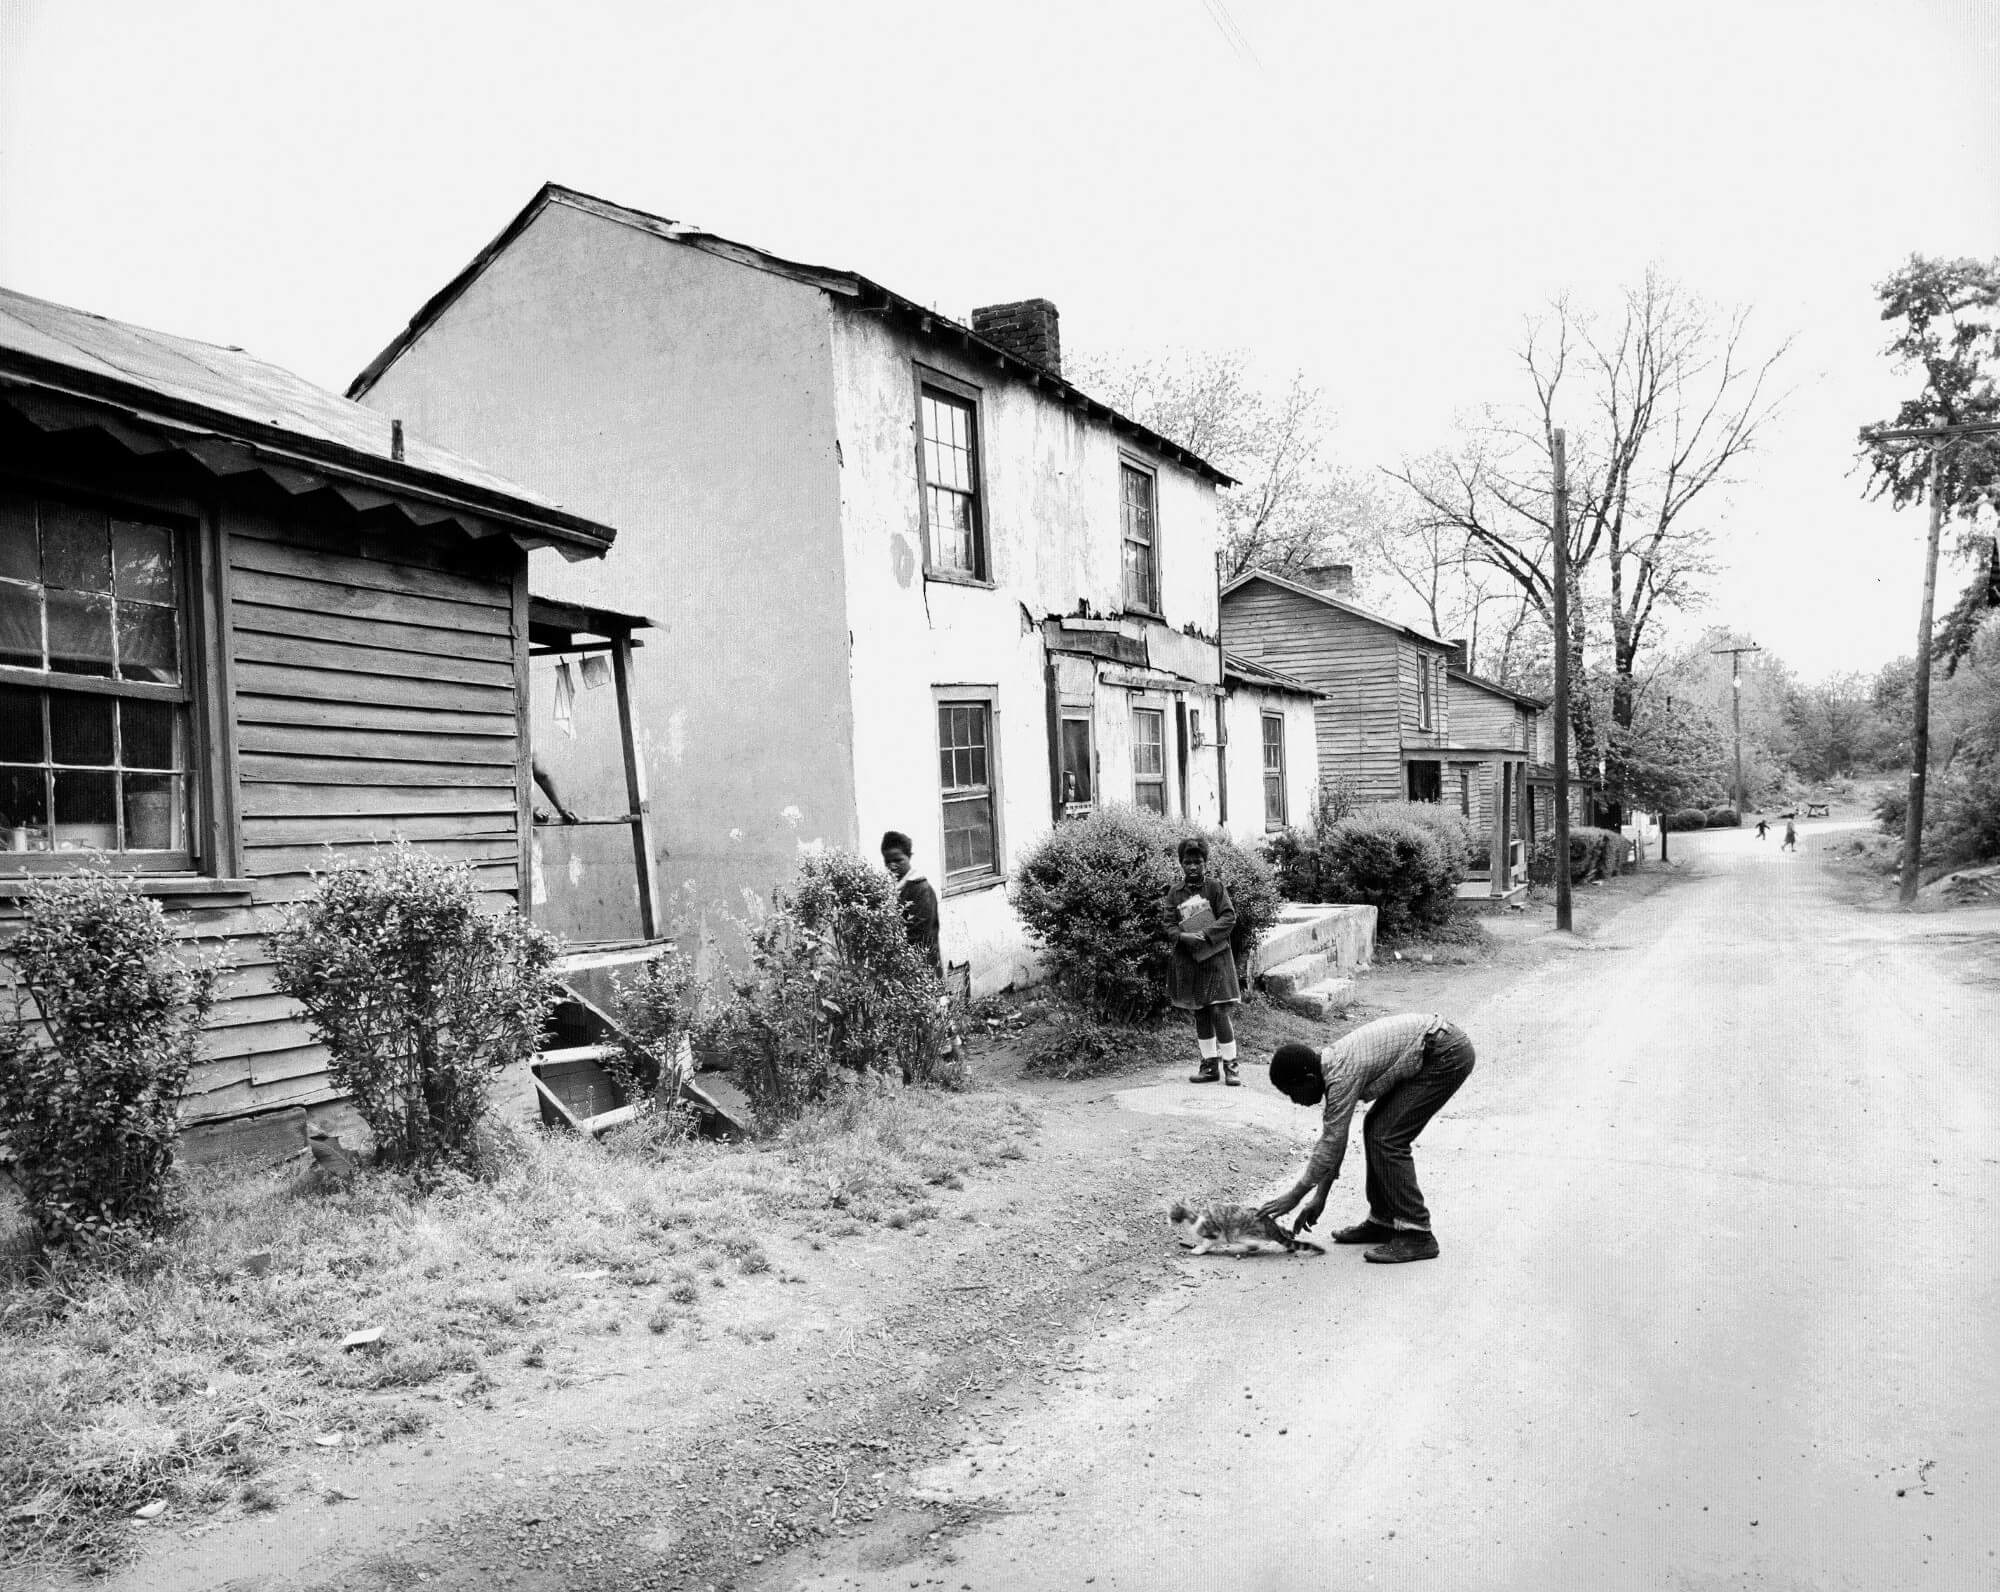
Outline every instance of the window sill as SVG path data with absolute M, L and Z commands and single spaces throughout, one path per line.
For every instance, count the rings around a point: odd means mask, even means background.
M 991 579 L 970 574 L 966 572 L 925 565 L 924 578 L 928 582 L 958 585 L 977 589 L 992 590 L 997 589 L 997 583 Z
M 252 897 L 252 881 L 246 878 L 193 877 L 173 875 L 155 877 L 129 876 L 141 895 L 159 899 L 167 909 L 243 905 L 249 904 Z M 28 892 L 31 882 L 65 877 L 59 872 L 0 877 L 0 911 L 6 910 Z
M 1004 875 L 992 874 L 945 884 L 942 894 L 945 898 L 976 893 L 1004 886 L 1006 882 Z

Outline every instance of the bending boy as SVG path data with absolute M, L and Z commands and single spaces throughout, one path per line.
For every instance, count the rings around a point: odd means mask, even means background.
M 1359 1100 L 1375 1101 L 1363 1123 L 1368 1219 L 1333 1235 L 1336 1244 L 1372 1244 L 1363 1257 L 1373 1263 L 1396 1263 L 1435 1258 L 1439 1251 L 1414 1170 L 1411 1146 L 1421 1130 L 1462 1084 L 1474 1065 L 1474 1046 L 1460 1029 L 1435 1014 L 1405 1013 L 1382 1018 L 1358 1027 L 1322 1052 L 1296 1042 L 1280 1046 L 1270 1059 L 1270 1081 L 1301 1107 L 1324 1102 L 1324 1129 L 1303 1176 L 1291 1190 L 1259 1207 L 1262 1213 L 1276 1219 L 1307 1199 L 1295 1230 L 1309 1230 L 1322 1214 L 1345 1154 L 1352 1115 Z

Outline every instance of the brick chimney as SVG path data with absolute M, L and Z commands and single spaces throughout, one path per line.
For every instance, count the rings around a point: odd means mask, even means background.
M 1447 643 L 1450 649 L 1447 661 L 1450 666 L 1469 672 L 1467 641 L 1463 638 L 1454 638 Z
M 1307 566 L 1299 572 L 1298 579 L 1302 584 L 1335 597 L 1348 600 L 1353 599 L 1353 566 L 1349 563 L 1330 563 Z
M 970 317 L 974 333 L 1015 356 L 1060 377 L 1061 373 L 1059 318 L 1056 306 L 1047 299 L 1037 298 L 1019 302 L 974 308 Z

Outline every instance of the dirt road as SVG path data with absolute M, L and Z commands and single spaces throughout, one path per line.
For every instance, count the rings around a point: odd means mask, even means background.
M 1607 921 L 1602 931 L 1457 1014 L 1479 1044 L 1478 1070 L 1418 1148 L 1444 1254 L 1437 1262 L 1382 1269 L 1343 1249 L 1318 1262 L 1186 1262 L 1205 1282 L 1161 1297 L 1096 1338 L 1084 1375 L 1006 1423 L 973 1429 L 960 1456 L 915 1478 L 919 1493 L 991 1511 L 916 1558 L 862 1542 L 759 1583 L 804 1589 L 943 1587 L 1555 1589 L 2000 1588 L 2000 1246 L 1993 1233 L 2000 1188 L 2000 925 L 1991 914 L 1911 917 L 1856 904 L 1821 859 L 1835 832 L 1810 825 L 1797 855 L 1743 832 L 1676 838 L 1691 875 Z M 1344 1222 L 1359 1213 L 1359 1144 L 1328 1213 Z M 1239 1107 L 1285 1124 L 1289 1110 L 1261 1084 Z M 1170 1105 L 1163 1085 L 1126 1096 L 1139 1109 Z

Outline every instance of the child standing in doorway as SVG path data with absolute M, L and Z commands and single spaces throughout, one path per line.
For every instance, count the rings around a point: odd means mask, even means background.
M 1177 1009 L 1192 1012 L 1201 1061 L 1192 1083 L 1224 1081 L 1227 1086 L 1240 1086 L 1232 1010 L 1242 997 L 1230 943 L 1237 916 L 1226 886 L 1208 875 L 1209 847 L 1200 837 L 1187 837 L 1176 848 L 1183 879 L 1170 892 L 1166 901 L 1175 936 L 1168 974 L 1170 1003 Z

